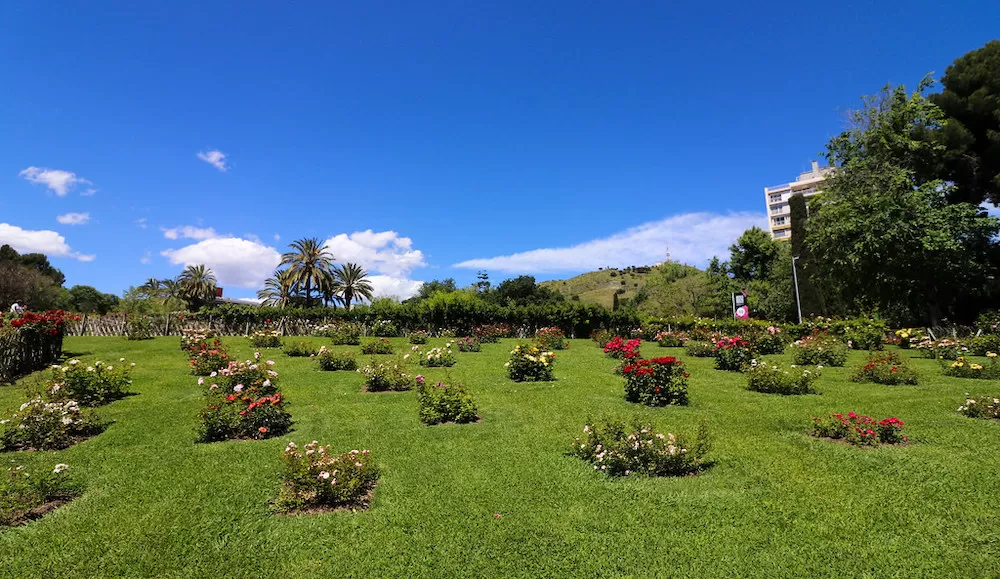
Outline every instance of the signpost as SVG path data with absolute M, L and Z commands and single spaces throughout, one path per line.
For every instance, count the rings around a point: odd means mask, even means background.
M 744 320 L 749 319 L 749 308 L 747 302 L 746 292 L 734 292 L 732 295 L 732 300 L 733 314 L 735 319 Z

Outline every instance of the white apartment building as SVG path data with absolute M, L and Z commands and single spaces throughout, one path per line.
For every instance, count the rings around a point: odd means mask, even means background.
M 774 240 L 789 240 L 791 235 L 791 218 L 789 204 L 790 197 L 795 194 L 801 194 L 807 197 L 820 192 L 831 168 L 827 167 L 820 168 L 818 162 L 812 161 L 812 170 L 800 174 L 797 180 L 793 182 L 773 187 L 765 187 L 764 192 L 770 231 Z

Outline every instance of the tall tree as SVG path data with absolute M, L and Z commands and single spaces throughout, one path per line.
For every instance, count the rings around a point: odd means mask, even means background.
M 730 248 L 730 269 L 735 275 L 737 279 L 747 281 L 767 279 L 771 274 L 779 254 L 779 242 L 774 240 L 771 235 L 760 228 L 755 226 L 745 231 Z
M 364 298 L 370 301 L 373 299 L 373 287 L 371 283 L 367 278 L 368 274 L 363 268 L 356 264 L 352 263 L 347 263 L 334 269 L 334 275 L 337 287 L 336 292 L 344 304 L 345 308 L 350 310 L 352 301 L 360 298 Z
M 295 241 L 288 246 L 293 250 L 282 255 L 281 265 L 287 265 L 296 281 L 296 285 L 304 289 L 307 304 L 312 304 L 312 289 L 322 291 L 323 286 L 332 283 L 332 268 L 334 257 L 327 251 L 327 247 L 317 238 L 304 238 Z
M 1000 205 L 1000 40 L 993 40 L 955 60 L 947 69 L 941 80 L 943 91 L 928 98 L 941 109 L 947 118 L 940 132 L 941 142 L 946 146 L 942 153 L 944 171 L 941 177 L 956 184 L 952 200 L 966 201 L 977 205 L 985 201 Z
M 212 270 L 202 264 L 198 265 L 187 266 L 177 279 L 183 296 L 193 310 L 212 302 L 215 298 L 216 284 L 216 278 Z
M 814 202 L 818 209 L 807 221 L 807 246 L 820 267 L 826 285 L 855 308 L 876 308 L 893 313 L 918 308 L 933 326 L 958 298 L 985 286 L 986 278 L 992 274 L 989 258 L 993 238 L 1000 230 L 1000 220 L 987 216 L 977 206 L 965 203 L 949 204 L 948 197 L 953 186 L 938 180 L 926 180 L 920 170 L 941 146 L 926 140 L 927 131 L 940 127 L 942 112 L 922 95 L 928 84 L 925 80 L 911 95 L 902 87 L 885 87 L 879 95 L 865 98 L 863 108 L 851 114 L 852 126 L 829 142 L 827 157 L 838 169 Z

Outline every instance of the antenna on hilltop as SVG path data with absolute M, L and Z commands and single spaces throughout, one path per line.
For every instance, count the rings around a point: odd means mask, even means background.
M 665 255 L 665 262 L 663 263 L 670 263 L 671 261 L 671 255 L 670 251 L 669 246 L 666 248 Z

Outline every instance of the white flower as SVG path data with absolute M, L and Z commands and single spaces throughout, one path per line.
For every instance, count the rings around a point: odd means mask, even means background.
M 204 382 L 204 377 L 199 377 L 198 380 L 198 385 L 203 385 L 205 381 Z
M 233 388 L 234 392 L 238 393 L 242 392 L 243 388 L 244 388 L 243 384 L 238 384 Z
M 329 479 L 330 475 L 330 473 L 325 471 L 323 471 L 319 473 L 318 478 L 325 479 L 323 480 Z
M 54 473 L 58 474 L 63 472 L 69 469 L 69 465 L 62 463 L 58 463 L 60 464 L 55 465 L 53 472 Z
M 210 373 L 210 377 L 216 377 L 218 374 L 218 372 L 214 371 Z
M 75 359 L 69 361 L 69 364 L 74 366 L 80 363 L 79 360 Z
M 124 362 L 127 360 L 123 357 L 118 361 L 123 362 Z

